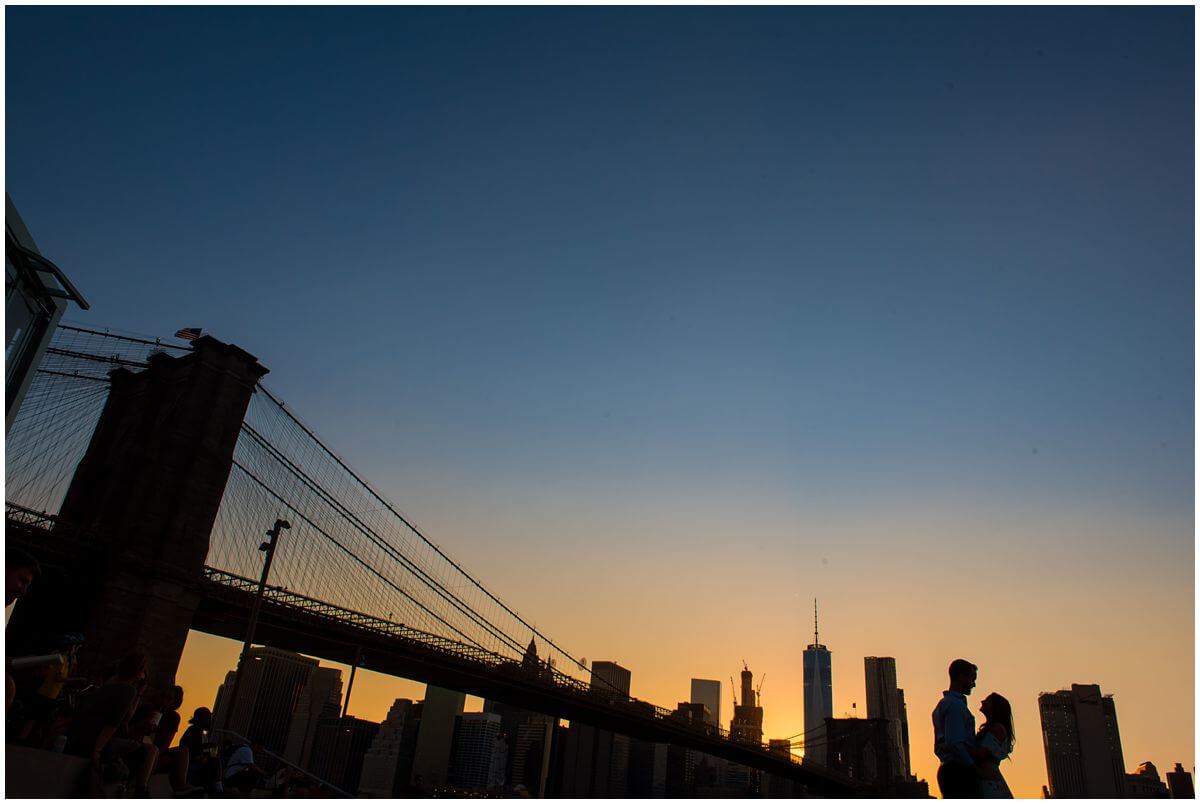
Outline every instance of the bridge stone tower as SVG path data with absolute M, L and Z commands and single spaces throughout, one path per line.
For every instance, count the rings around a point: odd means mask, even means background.
M 150 356 L 148 369 L 136 373 L 120 368 L 111 373 L 111 391 L 88 448 L 75 473 L 58 515 L 62 527 L 80 529 L 96 547 L 93 566 L 69 579 L 45 578 L 34 584 L 31 595 L 14 609 L 12 626 L 83 630 L 86 640 L 80 656 L 82 673 L 96 674 L 127 653 L 138 649 L 149 657 L 149 688 L 161 690 L 172 683 L 199 598 L 196 589 L 208 550 L 210 535 L 232 466 L 233 452 L 255 383 L 268 371 L 244 350 L 206 336 L 194 341 L 192 354 L 177 358 L 161 353 Z

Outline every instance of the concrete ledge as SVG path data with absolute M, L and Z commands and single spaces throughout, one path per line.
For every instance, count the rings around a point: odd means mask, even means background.
M 76 798 L 86 796 L 90 762 L 83 758 L 15 745 L 5 745 L 5 780 L 3 793 L 5 798 Z

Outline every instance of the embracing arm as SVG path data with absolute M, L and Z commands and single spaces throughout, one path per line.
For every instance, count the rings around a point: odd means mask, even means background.
M 945 713 L 943 724 L 944 734 L 944 740 L 948 749 L 952 752 L 958 762 L 968 766 L 975 765 L 975 760 L 967 749 L 972 736 L 967 719 L 963 716 L 963 712 L 952 709 Z

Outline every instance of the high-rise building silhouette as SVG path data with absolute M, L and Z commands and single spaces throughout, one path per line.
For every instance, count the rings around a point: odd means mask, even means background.
M 561 775 L 559 796 L 567 797 L 623 797 L 627 796 L 631 742 L 629 737 L 580 723 L 573 723 L 563 733 L 561 740 L 562 749 L 560 761 Z M 627 700 L 630 694 L 631 671 L 612 661 L 594 661 L 591 666 L 590 689 L 595 693 L 617 700 Z
M 229 716 L 229 706 L 232 694 L 236 681 L 236 671 L 228 670 L 222 683 L 218 687 L 212 708 L 212 732 L 217 735 L 226 728 L 226 722 Z
M 733 717 L 730 728 L 730 737 L 738 741 L 761 745 L 763 734 L 762 730 L 763 712 L 758 696 L 753 684 L 753 674 L 745 664 L 741 676 L 741 702 L 735 704 Z
M 1119 797 L 1123 794 L 1125 771 L 1114 700 L 1102 694 L 1099 685 L 1072 685 L 1069 690 L 1040 694 L 1038 699 L 1048 775 L 1050 795 L 1055 798 L 1071 798 L 1107 796 Z
M 1191 774 L 1185 770 L 1181 763 L 1176 763 L 1174 770 L 1165 774 L 1171 798 L 1196 798 Z
M 480 791 L 500 788 L 505 784 L 504 769 L 507 763 L 507 746 L 501 734 L 501 716 L 495 713 L 482 712 L 459 715 L 455 730 L 450 766 L 449 785 L 461 790 L 475 790 Z
M 704 704 L 709 710 L 709 722 L 716 725 L 721 723 L 720 711 L 721 705 L 721 681 L 691 678 L 690 702 Z
M 907 713 L 907 708 L 903 689 L 899 688 L 897 690 L 899 703 L 902 745 L 903 763 L 904 772 L 907 778 L 911 779 L 915 779 L 912 772 L 909 733 L 909 727 Z
M 524 721 L 519 722 L 509 741 L 510 767 L 509 785 L 525 787 L 531 797 L 541 798 L 545 797 L 549 770 L 555 719 L 540 715 L 535 715 Z
M 421 790 L 427 791 L 446 785 L 457 717 L 463 713 L 465 702 L 464 693 L 427 685 L 415 744 L 410 783 Z
M 415 747 L 416 728 L 419 724 L 420 705 L 408 699 L 396 699 L 390 708 L 363 760 L 362 770 L 358 793 L 361 797 L 382 798 L 401 797 L 410 777 L 413 752 Z
M 318 667 L 313 671 L 300 696 L 293 714 L 283 754 L 284 759 L 302 768 L 309 768 L 313 743 L 319 723 L 324 719 L 337 718 L 341 711 L 341 671 L 336 668 Z
M 814 599 L 814 640 L 803 653 L 804 679 L 804 761 L 825 765 L 826 719 L 833 717 L 833 706 L 831 664 L 831 652 L 820 642 L 817 618 L 817 605 Z
M 701 752 L 676 745 L 668 745 L 666 754 L 665 783 L 665 793 L 667 797 L 674 798 L 695 797 L 698 780 L 696 771 L 701 761 Z M 680 702 L 670 717 L 690 729 L 704 734 L 710 726 L 711 713 L 705 703 Z
M 364 759 L 380 728 L 379 723 L 354 717 L 337 715 L 320 719 L 313 740 L 309 768 L 313 775 L 353 795 L 357 795 Z
M 867 717 L 886 720 L 889 724 L 887 750 L 892 752 L 891 768 L 902 778 L 908 778 L 908 773 L 904 745 L 905 724 L 902 718 L 901 695 L 897 685 L 896 663 L 894 657 L 865 657 L 864 662 L 867 702 Z
M 667 794 L 668 763 L 670 746 L 665 743 L 659 743 L 643 740 L 633 739 L 630 746 L 629 777 L 627 793 L 630 798 L 664 798 Z
M 796 798 L 794 785 L 791 780 L 772 774 L 764 774 L 762 781 L 763 788 L 762 793 L 764 798 Z M 792 755 L 791 748 L 791 741 L 787 739 L 769 739 L 768 744 L 768 749 L 771 753 L 778 754 L 783 757 L 790 759 Z
M 617 697 L 628 698 L 631 682 L 631 671 L 614 662 L 608 661 L 594 661 L 591 666 L 591 674 L 590 689 L 611 694 Z
M 554 725 L 557 719 L 498 701 L 485 700 L 483 711 L 498 714 L 501 719 L 501 733 L 508 745 L 508 754 L 505 775 L 509 786 L 522 786 L 534 797 L 544 797 L 549 770 Z
M 222 727 L 253 741 L 258 741 L 267 749 L 280 754 L 285 750 L 293 715 L 302 692 L 318 664 L 317 660 L 292 652 L 269 647 L 252 647 L 248 652 L 243 667 L 239 671 L 243 674 L 236 701 L 222 700 L 220 691 L 218 697 Z

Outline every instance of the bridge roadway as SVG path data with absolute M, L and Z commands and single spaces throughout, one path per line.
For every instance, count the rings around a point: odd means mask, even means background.
M 842 774 L 770 752 L 761 746 L 737 742 L 670 716 L 671 712 L 643 701 L 615 699 L 562 672 L 524 667 L 518 662 L 473 646 L 336 606 L 277 587 L 268 587 L 261 609 L 254 642 L 348 665 L 359 656 L 359 667 L 386 674 L 432 684 L 646 740 L 674 744 L 789 779 L 805 786 L 813 794 L 836 798 L 870 795 L 871 791 Z M 192 629 L 240 641 L 244 639 L 257 581 L 207 567 L 195 587 L 202 597 L 192 624 Z M 98 557 L 87 539 L 60 529 L 48 530 L 53 521 L 9 506 L 6 533 L 8 542 L 28 550 L 59 572 L 84 572 Z

